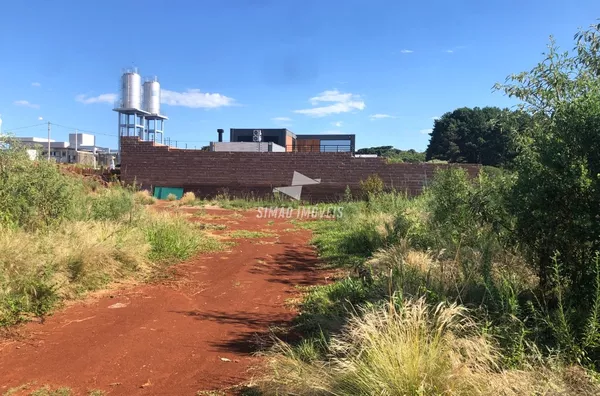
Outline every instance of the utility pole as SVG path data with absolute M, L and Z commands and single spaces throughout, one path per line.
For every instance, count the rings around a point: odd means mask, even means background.
M 47 158 L 49 163 L 50 161 L 50 150 L 51 146 L 50 142 L 51 130 L 51 124 L 52 123 L 48 122 L 48 149 Z
M 78 155 L 78 129 L 76 129 L 75 134 L 75 159 L 74 163 L 78 163 L 79 160 Z

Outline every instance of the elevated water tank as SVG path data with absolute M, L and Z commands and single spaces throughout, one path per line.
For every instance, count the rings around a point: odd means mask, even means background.
M 152 114 L 160 114 L 160 84 L 157 77 L 150 77 L 152 78 L 147 78 L 143 85 L 143 110 L 148 112 Z
M 126 108 L 141 109 L 141 76 L 137 73 L 137 69 L 131 69 L 125 71 L 122 76 L 121 81 L 121 107 Z

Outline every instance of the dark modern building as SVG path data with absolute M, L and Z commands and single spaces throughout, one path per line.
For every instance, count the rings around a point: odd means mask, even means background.
M 306 135 L 297 135 L 288 129 L 282 128 L 276 129 L 230 128 L 230 142 L 251 142 L 255 141 L 255 136 L 260 135 L 261 142 L 271 142 L 283 147 L 289 152 L 308 152 L 312 151 L 321 152 L 355 152 L 355 134 L 334 134 L 328 135 L 324 134 Z

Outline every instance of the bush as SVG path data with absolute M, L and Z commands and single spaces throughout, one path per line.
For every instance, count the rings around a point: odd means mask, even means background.
M 134 195 L 134 200 L 137 204 L 144 205 L 152 205 L 156 203 L 156 198 L 154 198 L 148 190 L 140 190 L 142 191 L 137 191 Z
M 194 193 L 192 192 L 186 192 L 182 197 L 180 201 L 180 204 L 183 205 L 193 205 L 196 200 L 196 197 Z
M 167 201 L 173 201 L 177 200 L 177 196 L 175 194 L 171 193 L 170 192 L 167 196 Z
M 381 194 L 384 190 L 384 183 L 382 179 L 376 174 L 374 174 L 369 176 L 365 181 L 361 180 L 360 183 L 361 189 L 365 197 L 368 197 L 372 195 L 376 195 Z
M 83 198 L 83 188 L 73 180 L 61 174 L 56 165 L 44 161 L 34 162 L 29 159 L 25 151 L 20 148 L 0 150 L 0 224 L 34 229 L 59 223 L 65 219 L 70 219 L 76 216 L 77 204 Z M 0 137 L 0 144 L 6 143 Z

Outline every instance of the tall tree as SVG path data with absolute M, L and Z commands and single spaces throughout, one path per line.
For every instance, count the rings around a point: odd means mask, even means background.
M 515 157 L 514 135 L 523 130 L 529 119 L 527 114 L 520 111 L 516 112 L 495 107 L 473 108 L 464 107 L 444 114 L 440 119 L 436 120 L 431 135 L 431 139 L 426 152 L 426 160 L 445 160 L 450 162 L 479 163 L 484 165 L 503 166 L 509 163 Z
M 519 241 L 537 261 L 539 274 L 544 283 L 551 285 L 554 268 L 551 259 L 559 252 L 560 271 L 581 295 L 581 304 L 586 304 L 595 291 L 593 281 L 596 269 L 593 264 L 600 245 L 600 81 L 600 24 L 577 34 L 574 54 L 559 51 L 552 39 L 544 60 L 529 71 L 509 76 L 505 84 L 496 84 L 497 88 L 522 101 L 522 108 L 533 115 L 535 121 L 529 132 L 517 138 L 519 155 L 515 161 L 516 179 L 511 196 L 511 211 L 515 216 L 515 232 Z

